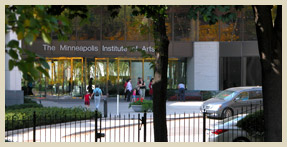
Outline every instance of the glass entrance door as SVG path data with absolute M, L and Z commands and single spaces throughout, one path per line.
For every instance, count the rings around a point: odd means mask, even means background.
M 83 58 L 79 57 L 59 57 L 55 58 L 47 58 L 47 61 L 50 66 L 50 68 L 49 72 L 50 78 L 45 77 L 45 91 L 47 98 L 71 98 L 82 97 L 83 93 L 83 89 L 81 88 L 85 85 L 83 85 Z

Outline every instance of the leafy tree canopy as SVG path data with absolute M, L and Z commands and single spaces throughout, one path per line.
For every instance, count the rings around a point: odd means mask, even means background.
M 5 33 L 11 32 L 15 32 L 17 36 L 17 40 L 13 40 L 9 41 L 6 47 L 11 49 L 7 53 L 12 57 L 9 61 L 9 70 L 11 70 L 15 67 L 18 67 L 20 71 L 22 71 L 24 79 L 30 81 L 36 80 L 40 77 L 40 73 L 46 74 L 45 76 L 49 77 L 47 70 L 49 66 L 44 57 L 38 55 L 22 47 L 21 46 L 18 40 L 22 40 L 25 44 L 32 45 L 34 41 L 38 38 L 42 38 L 44 42 L 50 44 L 52 39 L 51 38 L 51 33 L 57 34 L 60 40 L 66 40 L 70 32 L 71 34 L 71 25 L 70 20 L 75 17 L 78 16 L 85 18 L 88 16 L 86 14 L 87 10 L 86 6 L 61 6 L 25 5 L 19 5 L 15 6 L 5 5 Z M 24 54 L 28 56 L 24 59 L 22 58 Z

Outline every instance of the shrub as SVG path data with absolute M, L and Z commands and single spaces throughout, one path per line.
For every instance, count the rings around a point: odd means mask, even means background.
M 43 106 L 42 104 L 38 104 L 38 103 L 28 98 L 24 98 L 24 104 L 17 105 L 13 105 L 6 107 L 6 111 L 11 110 L 23 109 L 28 108 L 42 108 Z
M 237 126 L 242 128 L 242 129 L 247 131 L 251 136 L 261 136 L 261 138 L 264 134 L 264 117 L 263 110 L 261 110 L 254 113 L 248 115 L 244 118 L 242 120 L 238 121 Z
M 32 127 L 33 125 L 33 116 L 34 110 L 36 113 L 36 126 L 43 125 L 47 125 L 51 124 L 67 122 L 79 120 L 89 119 L 94 118 L 95 114 L 95 112 L 94 112 L 82 107 L 69 108 L 47 107 L 43 107 L 39 108 L 33 108 L 15 109 L 11 109 L 6 111 L 5 116 L 5 131 L 10 130 L 23 128 Z M 100 113 L 97 113 L 98 117 L 100 117 Z
M 32 103 L 36 104 L 38 103 L 29 98 L 24 98 L 24 103 Z
M 16 105 L 8 106 L 6 109 L 6 111 L 11 110 L 23 109 L 30 108 L 41 108 L 44 106 L 42 104 L 32 103 L 25 103 L 20 105 Z
M 129 109 L 131 106 L 132 105 L 142 105 L 142 110 L 145 111 L 149 111 L 149 110 L 153 111 L 153 101 L 151 100 L 145 100 L 142 98 L 139 99 L 138 97 L 137 100 L 135 102 L 131 102 L 129 105 Z

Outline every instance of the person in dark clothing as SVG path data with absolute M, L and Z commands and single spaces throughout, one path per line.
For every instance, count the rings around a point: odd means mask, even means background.
M 124 89 L 125 101 L 127 97 L 127 85 L 129 81 L 129 79 L 127 79 L 124 85 Z
M 185 85 L 182 83 L 181 82 L 178 86 L 179 91 L 180 101 L 185 101 Z
M 149 85 L 149 94 L 151 97 L 151 101 L 153 97 L 153 87 L 152 86 L 154 78 L 151 78 Z
M 87 86 L 87 91 L 88 89 L 89 93 L 93 93 L 93 89 L 92 86 L 93 82 L 93 78 L 90 78 L 88 88 Z

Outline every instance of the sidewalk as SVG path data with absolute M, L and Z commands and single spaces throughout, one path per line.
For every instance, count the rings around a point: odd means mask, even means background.
M 134 112 L 131 108 L 128 108 L 129 102 L 127 102 L 123 99 L 119 100 L 119 115 L 117 115 L 117 100 L 114 96 L 108 99 L 108 118 L 102 118 L 103 122 L 101 127 L 106 136 L 104 142 L 131 142 L 136 141 L 138 132 L 138 118 L 142 118 L 143 113 Z M 95 124 L 94 120 L 83 120 L 81 121 L 75 121 L 71 122 L 54 124 L 46 126 L 40 126 L 36 128 L 36 142 L 94 142 L 95 134 Z M 202 120 L 197 118 L 199 114 L 199 107 L 203 102 L 186 102 L 166 101 L 167 115 L 167 120 L 170 133 L 171 136 L 173 136 L 174 132 L 178 133 L 179 130 L 184 130 L 186 121 L 186 125 L 191 122 L 191 121 L 198 124 L 192 124 L 189 129 L 194 128 L 193 126 L 197 126 L 202 123 Z M 65 108 L 78 107 L 84 107 L 84 100 L 80 99 L 66 99 L 64 98 L 60 99 L 51 98 L 47 99 L 33 99 L 45 107 L 61 107 Z M 5 138 L 9 140 L 13 140 L 17 142 L 32 142 L 33 130 L 32 128 L 26 129 L 15 130 L 12 132 L 5 132 Z M 148 111 L 147 116 L 147 122 L 148 126 L 147 133 L 149 134 L 152 128 L 153 120 L 152 122 L 153 113 Z M 201 140 L 201 134 L 195 134 L 197 135 L 190 137 L 196 140 Z M 92 99 L 90 109 L 95 111 L 94 101 Z M 177 137 L 170 140 L 173 142 L 180 142 L 183 140 L 178 140 Z M 100 110 L 103 115 L 103 100 L 101 103 Z M 180 138 L 184 138 L 188 139 L 186 135 L 179 134 Z M 148 140 L 152 141 L 153 136 L 148 134 Z M 116 136 L 121 136 L 116 139 L 112 139 L 111 136 Z M 188 118 L 181 120 L 177 118 L 183 118 L 183 117 Z M 143 131 L 140 131 L 142 136 Z M 123 135 L 128 134 L 130 135 Z
M 167 101 L 166 103 L 166 107 L 167 115 L 182 114 L 187 113 L 185 114 L 192 113 L 200 113 L 199 108 L 203 102 L 201 101 L 188 101 L 184 102 L 172 101 Z M 81 107 L 85 107 L 83 99 L 66 99 L 59 97 L 61 98 L 48 99 L 34 100 L 40 103 L 45 107 L 60 107 L 64 108 Z M 126 102 L 123 98 L 119 98 L 119 114 L 123 115 L 132 114 L 130 115 L 138 114 L 131 109 L 133 108 L 128 108 L 130 102 Z M 117 98 L 115 97 L 109 97 L 107 100 L 107 114 L 112 116 L 117 115 Z M 104 102 L 105 101 L 101 100 L 99 111 L 104 112 Z M 91 100 L 90 104 L 90 108 L 94 112 L 95 108 L 94 100 Z M 152 115 L 152 113 L 148 111 L 148 115 Z

